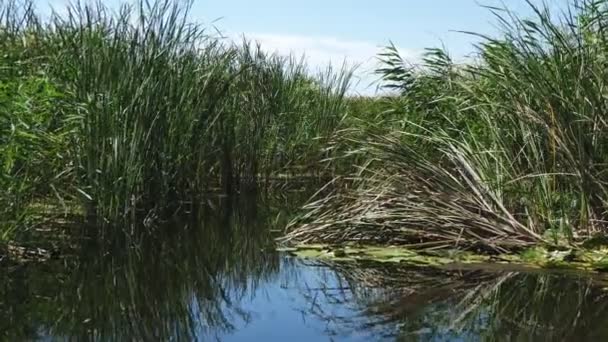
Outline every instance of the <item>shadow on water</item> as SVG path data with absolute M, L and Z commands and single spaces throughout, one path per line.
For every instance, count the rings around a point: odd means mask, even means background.
M 293 336 L 294 340 L 535 340 L 608 340 L 608 280 L 573 274 L 515 271 L 413 268 L 400 265 L 369 262 L 336 263 L 298 260 L 274 251 L 274 228 L 283 227 L 300 201 L 281 196 L 263 200 L 246 196 L 238 199 L 220 198 L 210 201 L 193 215 L 168 222 L 151 234 L 128 240 L 125 236 L 115 236 L 113 240 L 84 239 L 77 244 L 71 255 L 45 262 L 3 266 L 0 276 L 0 340 L 28 340 L 49 338 L 55 340 L 277 340 Z

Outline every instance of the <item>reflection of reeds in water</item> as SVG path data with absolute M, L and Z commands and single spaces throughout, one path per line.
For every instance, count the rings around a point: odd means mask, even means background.
M 256 200 L 247 199 L 243 204 L 224 199 L 201 209 L 195 217 L 168 224 L 152 236 L 141 236 L 134 240 L 130 234 L 103 243 L 96 239 L 80 244 L 77 257 L 66 259 L 65 263 L 51 262 L 16 270 L 0 277 L 0 339 L 19 340 L 35 338 L 40 332 L 53 336 L 81 340 L 193 340 L 230 332 L 241 322 L 249 320 L 249 314 L 239 304 L 245 294 L 254 292 L 259 286 L 274 279 L 280 268 L 289 266 L 281 263 L 277 254 L 269 250 L 269 228 L 275 212 L 258 208 Z
M 393 337 L 402 340 L 442 340 L 459 337 L 469 340 L 568 340 L 572 339 L 593 340 L 606 340 L 608 333 L 607 321 L 608 299 L 599 279 L 579 278 L 573 275 L 539 273 L 491 272 L 472 270 L 443 270 L 405 267 L 375 263 L 330 263 L 327 276 L 332 278 L 328 286 L 314 289 L 305 287 L 304 292 L 311 305 L 305 310 L 327 322 L 328 330 L 335 334 L 352 334 L 353 331 L 375 337 Z M 349 313 L 339 315 L 334 312 Z M 334 281 L 341 285 L 335 287 Z

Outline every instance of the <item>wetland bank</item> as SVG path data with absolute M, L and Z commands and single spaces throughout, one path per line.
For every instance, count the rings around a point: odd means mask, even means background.
M 77 3 L 52 15 L 38 13 L 33 2 L 0 0 L 0 263 L 1 267 L 0 334 L 4 339 L 183 340 L 274 338 L 332 339 L 532 339 L 605 338 L 606 287 L 608 264 L 608 181 L 607 166 L 608 0 L 580 0 L 557 12 L 529 3 L 533 17 L 522 17 L 505 9 L 491 8 L 501 32 L 494 37 L 482 36 L 468 63 L 457 63 L 442 49 L 427 49 L 420 64 L 409 64 L 392 44 L 380 51 L 377 73 L 386 95 L 373 97 L 351 96 L 349 90 L 353 71 L 346 66 L 315 73 L 299 58 L 268 53 L 254 41 L 234 42 L 190 20 L 188 3 L 168 1 L 140 2 L 109 8 L 100 3 Z

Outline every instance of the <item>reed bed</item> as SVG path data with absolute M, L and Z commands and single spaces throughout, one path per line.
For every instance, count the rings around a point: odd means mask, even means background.
M 210 192 L 238 193 L 242 187 L 263 187 L 275 175 L 325 172 L 312 166 L 329 155 L 323 148 L 324 142 L 343 121 L 345 95 L 351 74 L 347 68 L 327 70 L 324 74 L 314 75 L 300 59 L 265 53 L 259 45 L 246 41 L 239 43 L 232 42 L 189 20 L 189 3 L 166 0 L 136 2 L 109 9 L 103 3 L 75 2 L 63 11 L 47 16 L 39 15 L 32 2 L 1 0 L 0 5 L 0 35 L 3 54 L 0 58 L 0 175 L 0 214 L 2 239 L 9 239 L 19 227 L 27 227 L 32 207 L 41 204 L 54 206 L 64 213 L 77 213 L 109 231 L 133 222 L 152 224 L 175 213 L 187 203 L 194 204 Z
M 403 61 L 394 47 L 389 46 L 381 56 L 385 66 L 378 70 L 387 86 L 400 94 L 394 100 L 393 120 L 387 125 L 372 127 L 345 134 L 343 139 L 363 161 L 357 171 L 348 178 L 350 185 L 337 190 L 329 196 L 319 196 L 308 204 L 308 213 L 291 223 L 284 241 L 292 243 L 327 242 L 397 243 L 419 248 L 473 248 L 491 252 L 505 252 L 540 243 L 573 244 L 606 231 L 608 202 L 606 166 L 607 154 L 606 96 L 608 31 L 608 1 L 596 0 L 571 1 L 566 11 L 556 13 L 529 3 L 535 17 L 523 18 L 507 10 L 492 8 L 502 32 L 498 38 L 482 36 L 471 63 L 457 65 L 444 50 L 429 49 L 421 65 L 410 67 Z

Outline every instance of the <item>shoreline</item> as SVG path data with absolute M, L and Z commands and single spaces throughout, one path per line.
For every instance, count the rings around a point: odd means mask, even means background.
M 598 248 L 584 248 L 576 247 L 568 248 L 560 247 L 536 246 L 514 253 L 506 253 L 493 255 L 481 254 L 460 250 L 418 251 L 401 246 L 376 246 L 348 244 L 340 246 L 336 246 L 320 244 L 311 244 L 307 245 L 295 245 L 291 247 L 283 247 L 276 249 L 302 259 L 339 261 L 350 262 L 372 262 L 393 263 L 415 267 L 426 267 L 442 269 L 490 269 L 504 271 L 552 271 L 559 270 L 564 271 L 583 272 L 593 274 L 606 274 L 608 270 L 608 246 L 602 246 Z

